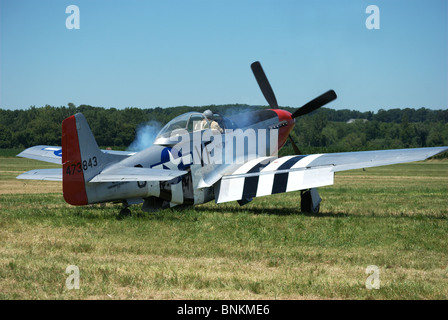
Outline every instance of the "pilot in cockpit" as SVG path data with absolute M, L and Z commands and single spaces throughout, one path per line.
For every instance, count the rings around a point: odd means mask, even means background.
M 218 132 L 223 133 L 223 130 L 218 123 L 218 122 L 213 119 L 213 113 L 211 110 L 207 110 L 203 112 L 203 114 L 206 119 L 203 119 L 201 123 L 202 130 L 203 128 L 204 130 L 207 126 L 207 119 L 210 124 L 210 129 L 220 131 Z

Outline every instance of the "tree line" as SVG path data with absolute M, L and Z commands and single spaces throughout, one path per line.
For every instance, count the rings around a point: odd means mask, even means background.
M 327 108 L 322 108 L 314 112 L 296 119 L 296 125 L 291 135 L 303 153 L 373 150 L 400 148 L 427 147 L 448 145 L 448 110 L 433 110 L 424 108 L 414 109 L 382 109 L 376 112 L 363 112 L 352 110 L 335 110 Z M 68 106 L 55 107 L 47 105 L 43 107 L 31 107 L 25 110 L 0 110 L 0 148 L 25 148 L 35 145 L 61 145 L 61 124 L 64 119 L 79 112 L 84 114 L 99 145 L 116 149 L 125 149 L 134 141 L 137 129 L 149 121 L 157 121 L 162 126 L 174 117 L 186 112 L 193 111 L 204 112 L 207 108 L 225 115 L 234 115 L 242 112 L 268 108 L 267 107 L 242 105 L 213 105 L 197 107 L 183 106 L 167 108 L 127 108 L 123 109 L 96 107 L 69 103 Z M 282 150 L 282 154 L 289 154 L 293 153 L 289 140 Z M 281 107 L 293 113 L 295 108 Z

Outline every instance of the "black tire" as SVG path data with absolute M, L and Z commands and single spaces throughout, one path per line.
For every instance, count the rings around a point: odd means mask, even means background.
M 311 193 L 310 191 L 306 191 L 301 194 L 301 212 L 306 213 L 310 213 L 315 214 L 319 213 L 320 209 L 320 203 L 313 211 L 313 207 Z

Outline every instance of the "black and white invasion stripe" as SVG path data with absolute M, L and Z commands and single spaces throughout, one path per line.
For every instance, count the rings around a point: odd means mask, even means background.
M 245 199 L 286 192 L 306 189 L 321 186 L 333 184 L 333 179 L 334 175 L 331 167 L 309 167 L 312 162 L 321 156 L 321 154 L 313 155 L 286 156 L 281 158 L 269 157 L 258 158 L 250 161 L 243 165 L 231 174 L 227 175 L 222 178 L 216 199 L 218 203 L 222 202 Z

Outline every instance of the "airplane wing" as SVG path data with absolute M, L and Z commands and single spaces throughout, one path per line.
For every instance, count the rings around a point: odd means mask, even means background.
M 137 167 L 115 167 L 106 170 L 92 178 L 89 182 L 113 182 L 136 181 L 168 181 L 183 175 L 187 173 L 187 171 L 172 170 L 164 169 L 141 168 Z
M 310 189 L 334 184 L 334 172 L 417 161 L 423 160 L 442 152 L 448 151 L 448 147 L 435 147 L 433 148 L 399 149 L 393 150 L 371 151 L 289 156 L 279 158 L 271 157 L 263 157 L 252 160 L 242 165 L 233 172 L 224 174 L 215 187 L 215 197 L 217 203 L 245 199 L 278 193 Z
M 58 168 L 54 169 L 38 169 L 29 171 L 22 174 L 21 174 L 15 178 L 17 179 L 35 180 L 56 181 L 62 181 L 62 168 Z
M 27 149 L 16 155 L 20 157 L 26 158 L 58 164 L 62 164 L 62 148 L 59 146 L 37 145 L 39 146 L 34 146 Z M 136 152 L 127 151 L 105 150 L 100 150 L 104 153 L 113 157 L 120 158 L 117 160 L 121 160 L 127 157 L 134 155 Z

